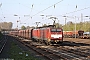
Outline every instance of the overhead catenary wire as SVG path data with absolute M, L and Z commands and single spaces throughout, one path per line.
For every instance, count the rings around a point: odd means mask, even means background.
M 28 20 L 28 19 L 33 17 L 34 16 L 35 16 L 40 13 L 54 6 L 55 9 L 56 6 L 55 5 L 63 1 L 64 0 L 62 0 L 58 2 L 42 10 L 33 15 L 26 19 Z M 89 7 L 85 7 L 85 8 L 74 11 L 70 12 L 60 15 L 58 16 L 64 16 L 62 15 L 74 13 L 80 11 L 87 9 L 89 9 L 90 7 L 89 5 Z M 76 7 L 77 7 L 77 6 L 76 5 Z
M 58 2 L 44 9 L 45 10 L 40 11 L 37 13 L 33 15 L 32 16 L 32 17 L 48 9 L 54 6 L 55 9 L 55 5 L 56 5 L 63 1 L 64 0 L 62 0 Z
M 56 8 L 56 4 L 58 4 L 64 0 L 62 0 L 58 2 L 44 9 L 40 11 L 35 14 L 31 15 L 30 13 L 29 17 L 30 16 L 29 18 L 25 19 L 25 21 L 29 19 L 30 18 L 32 19 L 33 17 L 39 14 L 48 9 L 52 7 Z M 62 16 L 66 14 L 69 14 L 74 13 L 80 11 L 87 9 L 89 9 L 90 7 L 87 7 L 74 11 L 63 14 L 57 16 Z M 32 7 L 31 8 L 31 13 L 32 11 Z M 32 4 L 33 7 L 35 5 Z
M 87 9 L 89 9 L 90 7 L 90 6 L 88 7 L 86 7 L 75 11 L 69 12 L 58 16 L 62 16 L 66 14 L 69 14 L 81 11 Z
M 27 21 L 30 17 L 32 19 L 33 16 L 35 16 L 40 13 L 54 6 L 55 9 L 55 5 L 56 5 L 62 2 L 64 0 L 60 0 L 60 1 L 44 9 L 31 16 L 28 18 L 27 17 Z M 25 19 L 25 21 L 26 21 L 26 20 Z

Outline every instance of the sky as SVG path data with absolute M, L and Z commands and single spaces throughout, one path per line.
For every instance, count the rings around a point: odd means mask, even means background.
M 16 28 L 18 24 L 19 28 L 23 25 L 26 26 L 36 26 L 35 22 L 36 24 L 36 22 L 40 22 L 39 26 L 42 26 L 44 24 L 53 24 L 53 20 L 48 18 L 52 17 L 56 17 L 57 19 L 56 18 L 56 23 L 59 23 L 63 25 L 65 24 L 65 18 L 66 18 L 66 22 L 72 21 L 73 22 L 77 21 L 76 22 L 76 23 L 81 22 L 88 21 L 90 20 L 89 17 L 84 17 L 86 16 L 90 16 L 90 0 L 0 0 L 0 22 L 12 22 L 13 24 L 13 28 Z M 67 17 L 63 17 L 63 16 L 67 16 Z M 17 21 L 19 21 L 18 23 L 17 25 Z

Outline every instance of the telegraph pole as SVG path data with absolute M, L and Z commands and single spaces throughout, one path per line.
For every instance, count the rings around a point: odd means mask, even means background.
M 83 14 L 81 12 L 81 23 L 80 28 L 82 31 L 83 23 Z
M 76 37 L 76 15 L 75 17 L 75 39 Z M 75 11 L 77 9 L 77 5 L 76 4 L 76 8 Z
M 76 37 L 76 15 L 75 17 L 75 39 Z
M 34 22 L 36 23 L 36 26 L 37 28 L 40 22 Z
M 18 28 L 18 23 L 20 20 L 20 16 L 18 21 L 17 19 L 17 30 Z

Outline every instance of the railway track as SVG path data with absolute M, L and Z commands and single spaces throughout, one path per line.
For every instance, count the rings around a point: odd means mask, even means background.
M 64 48 L 65 47 L 61 48 L 60 48 L 56 50 L 55 48 L 52 50 L 65 53 L 68 53 L 63 55 L 66 55 L 72 59 L 74 59 L 85 60 L 89 60 L 90 59 L 89 55 L 90 57 L 90 54 L 80 51 L 72 49 Z M 89 53 L 90 53 L 90 52 L 89 51 Z
M 0 42 L 0 54 L 1 54 L 7 42 L 7 37 L 5 35 Z
M 55 53 L 54 53 L 51 51 L 46 49 L 40 48 L 35 48 L 34 44 L 32 47 L 29 45 L 27 45 L 27 46 L 40 54 L 45 57 L 49 59 L 50 60 L 57 60 L 62 59 L 66 60 L 68 59 L 62 56 L 63 55 L 59 55 Z
M 29 48 L 33 50 L 41 55 L 49 60 L 60 60 L 61 59 L 66 60 L 68 59 L 63 56 L 52 52 L 52 51 L 38 47 L 38 46 L 42 46 L 43 45 L 35 44 L 31 43 L 23 42 L 19 40 L 19 42 L 20 42 Z M 27 43 L 27 44 L 26 45 L 26 43 Z
M 66 60 L 71 60 L 69 59 L 74 60 L 72 59 L 79 60 L 89 60 L 90 59 L 90 51 L 89 51 L 89 53 L 84 51 L 81 50 L 83 49 L 78 49 L 80 50 L 76 49 L 78 50 L 66 48 L 64 46 L 62 47 L 63 46 L 58 46 L 58 48 L 55 47 L 51 48 L 53 46 L 47 46 L 40 44 L 36 43 L 35 45 L 33 42 L 24 42 L 21 40 L 17 40 L 29 48 L 33 50 L 38 53 L 44 57 L 45 57 L 49 60 L 61 60 L 59 59 Z M 86 49 L 89 50 L 90 49 Z M 43 46 L 43 47 L 42 48 L 42 46 Z

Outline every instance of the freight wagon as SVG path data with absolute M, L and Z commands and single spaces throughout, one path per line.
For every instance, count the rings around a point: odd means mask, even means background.
M 74 32 L 76 31 L 63 31 L 64 38 L 75 38 L 75 34 L 76 36 L 76 38 L 81 38 L 83 35 L 84 31 L 83 30 L 79 30 L 79 31 Z

